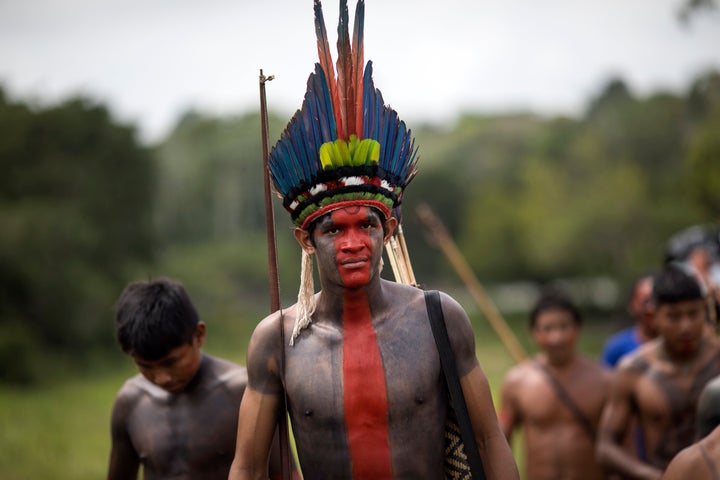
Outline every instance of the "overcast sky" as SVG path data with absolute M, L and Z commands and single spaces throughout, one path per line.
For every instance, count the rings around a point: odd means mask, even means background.
M 551 114 L 581 112 L 589 98 L 598 93 L 610 77 L 621 76 L 638 95 L 662 89 L 684 92 L 695 75 L 710 68 L 720 69 L 720 11 L 697 14 L 686 27 L 676 19 L 681 0 L 366 0 L 365 60 L 373 60 L 375 83 L 386 99 L 412 127 L 412 121 L 444 121 L 466 110 L 493 112 L 511 109 L 524 109 Z M 316 59 L 311 0 L 0 0 L 0 82 L 10 94 L 45 104 L 80 92 L 108 104 L 119 120 L 137 124 L 145 141 L 158 140 L 172 128 L 179 114 L 192 107 L 212 114 L 238 113 L 258 109 L 258 70 L 277 76 L 267 87 L 268 108 L 290 114 L 300 106 L 307 78 Z M 324 9 L 331 42 L 336 42 L 337 0 L 325 0 Z M 355 0 L 350 0 L 351 19 Z

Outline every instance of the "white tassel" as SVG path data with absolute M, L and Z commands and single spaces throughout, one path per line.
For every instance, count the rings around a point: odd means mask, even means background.
M 316 308 L 314 296 L 313 260 L 311 254 L 303 250 L 302 254 L 300 282 L 295 322 L 290 341 L 290 346 L 294 346 L 294 339 L 299 335 L 301 330 L 309 326 L 312 320 L 311 318 Z

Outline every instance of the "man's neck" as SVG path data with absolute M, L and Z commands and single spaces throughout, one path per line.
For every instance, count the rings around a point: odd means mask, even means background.
M 563 371 L 567 370 L 573 366 L 577 359 L 577 354 L 573 350 L 569 355 L 561 356 L 552 356 L 545 353 L 540 357 L 540 361 L 544 362 L 548 366 L 555 370 L 559 371 Z
M 384 296 L 382 282 L 379 276 L 375 276 L 368 284 L 361 288 L 347 288 L 339 284 L 322 285 L 322 289 L 319 296 L 317 306 L 317 312 L 326 317 L 334 318 L 343 311 L 343 306 L 346 301 L 360 301 L 368 303 L 371 307 L 371 311 L 375 309 L 384 302 Z
M 676 352 L 669 349 L 664 341 L 660 343 L 660 357 L 682 372 L 687 374 L 692 368 L 694 363 L 700 356 L 700 354 L 703 349 L 705 342 L 703 338 L 701 338 L 698 343 L 698 347 L 690 352 Z

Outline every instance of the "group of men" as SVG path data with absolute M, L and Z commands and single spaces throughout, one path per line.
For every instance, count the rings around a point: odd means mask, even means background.
M 290 339 L 298 312 L 297 305 L 268 317 L 259 324 L 248 347 L 248 369 L 201 352 L 207 330 L 181 284 L 167 278 L 130 283 L 116 305 L 116 334 L 122 349 L 132 357 L 141 373 L 128 380 L 117 395 L 112 417 L 112 449 L 108 479 L 135 479 L 141 463 L 146 478 L 279 478 L 282 470 L 276 427 L 282 401 L 287 400 L 300 464 L 305 478 L 442 478 L 442 431 L 448 406 L 437 356 L 427 354 L 435 348 L 422 290 L 380 278 L 382 248 L 396 223 L 370 207 L 344 207 L 319 217 L 313 233 L 297 228 L 300 244 L 316 254 L 321 284 L 311 326 L 296 336 L 293 347 L 280 343 L 280 325 Z M 488 478 L 516 478 L 517 470 L 509 449 L 515 429 L 523 428 L 525 479 L 660 478 L 667 468 L 666 478 L 715 478 L 709 472 L 720 471 L 720 345 L 708 321 L 707 295 L 698 278 L 681 266 L 670 263 L 657 276 L 644 276 L 635 284 L 628 309 L 638 322 L 631 329 L 644 328 L 643 342 L 625 352 L 612 370 L 579 352 L 577 345 L 583 316 L 568 296 L 552 291 L 541 296 L 530 313 L 530 331 L 540 353 L 510 370 L 503 381 L 497 418 L 487 381 L 475 357 L 473 334 L 465 312 L 451 297 L 442 294 L 442 308 L 461 376 L 461 381 Z M 295 479 L 300 477 L 293 460 L 285 467 Z M 352 335 L 365 342 L 353 351 Z M 366 333 L 351 322 L 368 322 Z M 377 357 L 370 359 L 373 342 Z
M 524 427 L 527 479 L 602 478 L 609 473 L 636 478 L 658 478 L 676 454 L 695 440 L 695 409 L 704 386 L 720 372 L 720 346 L 706 327 L 705 294 L 690 273 L 672 265 L 653 278 L 651 325 L 636 332 L 639 349 L 623 356 L 613 373 L 576 350 L 582 315 L 568 298 L 558 293 L 543 295 L 529 316 L 531 333 L 541 353 L 511 370 L 504 381 L 498 414 L 486 376 L 475 355 L 475 338 L 468 316 L 459 303 L 444 292 L 432 297 L 418 287 L 381 278 L 383 250 L 398 226 L 403 192 L 416 173 L 416 151 L 411 133 L 373 85 L 371 61 L 363 65 L 364 1 L 358 0 L 351 43 L 346 1 L 341 1 L 336 77 L 319 0 L 315 0 L 315 27 L 319 57 L 302 105 L 270 154 L 267 167 L 275 189 L 291 217 L 303 256 L 298 303 L 269 315 L 258 324 L 250 340 L 245 367 L 202 353 L 206 329 L 181 283 L 166 278 L 132 283 L 125 288 L 116 305 L 116 334 L 122 350 L 132 357 L 140 372 L 122 385 L 112 410 L 109 479 L 135 479 L 141 466 L 145 479 L 259 479 L 301 475 L 278 432 L 279 420 L 289 415 L 299 468 L 306 479 L 439 479 L 447 475 L 445 431 L 452 413 L 458 414 L 467 456 L 487 479 L 512 480 L 520 477 L 509 442 L 516 427 Z M 708 436 L 699 455 L 713 458 L 717 441 Z M 314 291 L 314 265 L 322 288 Z M 682 456 L 689 465 L 697 456 L 691 452 Z
M 684 473 L 693 472 L 692 479 L 719 478 L 720 459 L 717 455 L 720 419 L 720 347 L 710 315 L 718 285 L 684 256 L 668 258 L 663 269 L 656 275 L 644 275 L 635 282 L 627 308 L 635 323 L 607 340 L 601 358 L 606 368 L 580 354 L 576 347 L 581 321 L 579 312 L 567 298 L 552 296 L 542 298 L 530 315 L 530 330 L 540 353 L 533 359 L 516 366 L 507 374 L 503 384 L 499 420 L 509 441 L 515 428 L 524 428 L 526 479 L 579 478 L 661 478 L 667 468 L 667 478 L 682 478 Z M 713 228 L 703 241 L 696 241 L 687 252 L 708 254 L 711 263 L 719 262 L 717 230 Z
M 275 189 L 291 217 L 303 256 L 298 303 L 264 318 L 256 327 L 247 349 L 247 369 L 201 353 L 206 328 L 180 285 L 168 280 L 133 283 L 126 288 L 115 307 L 118 342 L 137 364 L 140 373 L 126 382 L 118 393 L 112 413 L 112 447 L 108 479 L 135 478 L 141 464 L 146 479 L 170 478 L 205 479 L 260 479 L 276 472 L 296 470 L 285 454 L 273 456 L 286 442 L 276 442 L 279 420 L 289 414 L 297 455 L 304 479 L 442 478 L 445 470 L 445 423 L 452 411 L 462 419 L 463 441 L 478 445 L 464 450 L 477 473 L 480 467 L 488 479 L 518 479 L 517 467 L 497 419 L 489 384 L 475 354 L 475 338 L 467 315 L 458 302 L 442 292 L 432 302 L 418 287 L 384 279 L 380 277 L 384 247 L 397 228 L 403 191 L 416 174 L 417 151 L 411 133 L 373 84 L 371 61 L 364 65 L 363 51 L 364 1 L 357 1 L 351 43 L 347 4 L 341 0 L 336 77 L 319 0 L 314 3 L 319 61 L 309 79 L 305 100 L 268 157 L 267 167 Z M 431 318 L 446 327 L 448 356 L 458 378 L 453 381 L 440 358 L 429 311 L 437 306 Z M 315 293 L 313 266 L 317 265 L 321 289 Z M 448 391 L 461 391 L 451 402 Z

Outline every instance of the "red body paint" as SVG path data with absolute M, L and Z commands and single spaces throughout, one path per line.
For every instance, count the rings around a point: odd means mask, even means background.
M 367 296 L 362 289 L 354 290 L 369 283 L 371 272 L 372 244 L 369 230 L 365 227 L 367 220 L 367 208 L 353 209 L 348 208 L 332 212 L 333 220 L 342 232 L 335 240 L 336 262 L 346 289 L 343 298 L 343 371 L 345 420 L 351 459 L 353 480 L 392 479 L 392 470 L 388 431 L 388 404 L 385 377 Z
M 345 418 L 351 457 L 353 479 L 392 479 L 391 457 L 388 436 L 388 404 L 385 377 L 367 300 L 364 294 L 346 292 L 344 299 L 343 317 L 344 321 L 343 370 Z

